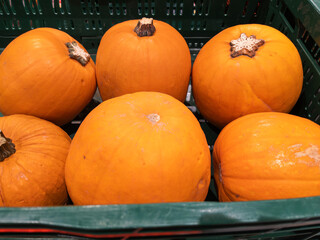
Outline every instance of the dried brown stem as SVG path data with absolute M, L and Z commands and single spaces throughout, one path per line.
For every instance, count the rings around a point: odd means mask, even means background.
M 5 161 L 3 160 L 9 157 L 16 152 L 15 146 L 12 142 L 12 140 L 6 137 L 5 136 L 1 130 L 0 131 L 0 162 Z
M 78 43 L 74 41 L 72 42 L 67 42 L 66 45 L 68 49 L 70 58 L 77 60 L 82 66 L 85 66 L 90 60 L 90 54 L 89 54 L 77 44 Z
M 152 36 L 156 30 L 154 25 L 153 24 L 153 19 L 151 18 L 141 18 L 143 19 L 139 20 L 137 25 L 134 30 L 134 32 L 136 32 L 139 37 L 150 36 Z

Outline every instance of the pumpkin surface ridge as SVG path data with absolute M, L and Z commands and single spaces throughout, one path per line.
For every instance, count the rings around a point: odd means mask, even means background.
M 56 92 L 55 88 L 60 85 L 55 85 L 51 87 L 48 86 L 46 89 L 46 94 L 42 95 L 41 98 L 44 102 L 48 102 L 48 105 L 45 112 L 40 118 L 42 118 L 44 119 L 49 116 L 53 113 L 60 109 L 61 104 L 55 105 L 57 104 L 50 104 L 50 106 L 49 107 L 49 103 L 52 98 L 51 96 L 54 94 L 51 94 Z M 55 100 L 56 103 L 65 96 L 69 93 L 72 86 L 73 85 L 67 85 L 61 86 L 60 96 L 57 98 Z M 65 74 L 64 73 L 63 68 L 59 67 L 61 66 L 64 66 L 68 60 L 67 58 L 62 61 L 61 61 L 59 65 L 55 65 L 54 68 L 52 68 L 51 67 L 50 72 L 61 72 L 61 75 Z M 32 98 L 33 98 L 33 96 L 29 96 Z M 61 69 L 60 71 L 58 70 Z
M 16 147 L 18 151 L 22 151 L 25 149 L 21 149 L 21 146 L 26 147 L 30 146 L 33 147 L 35 143 L 34 140 L 34 138 L 41 137 L 43 133 L 47 136 L 60 138 L 61 135 L 56 135 L 52 133 L 53 134 L 51 134 L 47 132 L 41 132 L 41 129 L 38 129 L 39 133 L 37 134 L 35 134 L 21 135 L 20 138 L 15 139 Z M 57 144 L 52 144 L 52 146 L 56 147 L 62 147 Z M 41 144 L 45 145 L 46 147 L 45 139 Z M 40 145 L 40 142 L 37 142 L 37 145 Z
M 0 205 L 4 205 L 5 206 L 6 201 L 6 197 L 4 195 L 3 186 L 3 182 L 2 178 L 3 174 L 3 167 L 0 163 Z
M 65 44 L 64 40 L 63 42 L 60 36 L 67 36 L 63 33 L 57 34 L 54 32 L 49 28 L 37 28 L 32 31 L 36 32 L 36 37 L 38 37 L 38 39 L 41 34 L 45 35 L 46 43 L 49 44 L 50 44 L 50 48 L 47 48 L 48 51 L 55 51 L 59 54 L 57 55 L 63 55 L 67 59 L 71 58 L 68 55 L 68 49 L 65 45 Z M 51 55 L 47 53 L 47 57 Z M 54 44 L 54 42 L 56 42 L 59 44 Z M 69 36 L 68 39 L 70 39 Z M 54 59 L 57 60 L 57 58 Z
M 256 181 L 289 181 L 287 182 L 294 181 L 307 181 L 305 182 L 319 181 L 319 179 L 315 179 L 301 178 L 290 178 L 283 176 L 283 178 L 277 178 L 271 177 L 273 178 L 265 178 L 258 176 L 255 178 L 250 177 L 247 178 L 239 176 L 233 176 L 223 175 L 223 178 L 233 179 L 241 181 L 242 180 L 246 180 L 255 182 Z
M 28 181 L 30 181 L 34 183 L 38 188 L 39 189 L 46 195 L 47 195 L 46 191 L 40 187 L 39 182 L 35 181 L 34 180 L 32 177 L 28 176 L 28 174 L 32 174 L 31 175 L 33 174 L 29 171 L 23 166 L 21 164 L 19 161 L 14 161 L 14 163 L 12 162 L 9 164 L 14 164 L 18 166 L 19 168 L 23 170 L 23 173 L 26 178 L 27 176 Z M 0 181 L 1 187 L 3 186 L 2 183 L 2 181 Z M 23 202 L 25 201 L 21 201 L 21 203 Z M 5 204 L 5 202 L 2 203 Z M 9 162 L 9 159 L 8 160 Z
M 165 35 L 166 39 L 168 39 L 168 43 L 172 45 L 174 49 L 179 49 L 179 45 L 181 45 L 181 43 L 178 44 L 178 42 L 171 41 L 170 37 Z M 191 71 L 190 69 L 188 76 L 187 74 L 189 81 L 186 81 L 187 89 L 190 81 L 191 75 Z M 181 52 L 179 55 L 175 55 L 174 57 L 176 57 L 176 59 L 181 61 L 182 60 L 181 57 L 180 58 L 179 60 L 178 58 L 178 57 L 176 56 L 180 56 L 184 53 Z M 184 73 L 180 72 L 179 73 L 179 77 L 184 75 Z M 191 62 L 191 58 L 190 56 L 189 63 L 190 61 L 190 66 L 192 65 Z M 185 43 L 185 44 L 188 48 L 187 43 Z M 183 99 L 182 101 L 183 103 L 185 99 Z M 171 65 L 168 63 L 167 63 L 167 64 Z M 176 87 L 174 86 L 173 86 L 174 88 Z
M 267 104 L 267 102 L 261 97 L 268 98 L 264 93 L 256 94 L 256 90 L 251 89 L 253 93 L 257 98 L 257 99 L 261 100 L 261 104 L 262 103 L 271 111 L 279 111 L 275 109 Z M 259 72 L 261 75 L 261 73 L 265 75 L 267 73 L 264 71 L 262 71 L 262 67 L 264 67 L 260 64 L 258 64 L 257 58 L 260 56 L 255 56 L 255 57 L 251 59 L 255 59 L 255 68 L 259 68 Z M 278 57 L 282 59 L 282 61 L 288 62 L 288 58 L 281 55 L 278 55 Z M 252 85 L 255 82 L 246 81 L 252 89 L 252 87 Z M 288 66 L 289 66 L 289 64 L 285 65 Z M 263 45 L 264 46 L 267 44 Z M 291 66 L 290 67 L 291 69 Z M 262 76 L 261 77 L 262 79 Z M 258 96 L 259 95 L 261 96 Z
M 28 131 L 22 134 L 22 133 L 17 136 L 16 135 L 15 142 L 16 142 L 24 146 L 27 142 L 28 144 L 28 140 L 33 140 L 33 138 L 41 137 L 44 133 L 46 136 L 59 138 L 64 137 L 69 138 L 69 135 L 65 132 L 64 131 L 59 133 L 54 132 L 53 130 L 49 130 L 41 126 L 37 126 L 36 131 Z M 59 127 L 53 123 L 50 122 L 46 124 L 49 125 L 51 125 L 53 128 L 58 129 L 59 129 Z M 20 114 L 15 114 L 16 116 L 20 116 Z M 31 141 L 30 145 L 35 143 Z M 45 144 L 46 139 L 43 139 Z M 57 146 L 61 147 L 58 143 Z M 39 144 L 38 140 L 37 143 L 38 144 Z M 55 146 L 54 144 L 51 146 Z
M 247 81 L 244 82 L 247 84 L 251 91 L 252 92 L 252 96 L 254 96 L 257 100 L 261 100 L 260 101 L 264 106 L 265 104 L 265 107 L 271 111 L 274 111 L 271 106 L 270 106 L 257 94 L 256 93 L 254 89 L 252 87 L 251 83 Z
M 5 206 L 5 204 L 4 204 L 6 201 L 4 195 L 3 197 L 2 189 L 1 185 L 2 187 L 2 183 L 0 179 L 0 185 L 1 183 L 0 190 L 0 204 Z
M 83 96 L 83 91 L 74 91 L 77 89 L 83 89 L 83 86 L 80 84 L 67 84 L 63 86 L 62 85 L 63 89 L 61 89 L 60 94 L 55 100 L 55 104 L 49 105 L 51 106 L 47 108 L 46 113 L 43 117 L 44 119 L 48 116 L 53 115 L 53 113 L 59 114 L 61 107 L 59 107 L 67 103 L 68 102 L 70 106 L 73 106 L 74 104 L 78 104 L 78 99 L 84 99 Z M 62 69 L 60 71 L 62 76 L 64 73 L 63 68 L 59 67 L 64 65 L 70 60 L 66 58 L 60 64 L 55 66 L 55 68 L 54 72 L 58 72 L 57 68 L 58 69 Z M 83 106 L 77 111 L 77 114 L 80 113 L 83 108 L 90 102 L 91 98 L 87 98 L 89 99 L 81 105 Z M 81 75 L 79 71 L 78 72 L 76 68 L 70 68 L 69 73 L 72 72 L 74 73 L 74 76 Z M 50 92 L 54 93 L 56 90 L 54 89 L 56 86 L 54 88 L 50 88 L 45 91 Z M 79 93 L 76 96 L 75 94 L 71 100 L 70 96 L 71 98 L 70 92 L 75 92 Z M 46 94 L 49 103 L 50 99 L 50 98 L 53 94 Z M 89 81 L 84 80 L 87 88 L 89 85 Z M 84 74 L 88 74 L 87 70 Z M 85 79 L 85 76 L 84 78 L 81 79 Z M 85 83 L 80 82 L 83 84 Z M 68 120 L 71 121 L 72 119 Z M 92 86 L 91 83 L 90 86 Z M 65 100 L 68 99 L 68 101 Z
M 282 60 L 279 62 L 283 63 L 281 62 L 285 62 L 288 64 L 282 64 L 282 66 L 288 67 L 292 68 L 292 63 L 291 65 L 289 61 L 288 60 L 288 56 L 283 53 L 278 51 L 274 51 L 273 49 L 267 51 L 269 51 L 269 53 L 273 50 L 273 52 L 271 53 L 277 54 L 277 58 L 278 57 Z M 281 41 L 280 41 L 276 44 L 278 45 L 280 44 L 285 46 L 287 47 L 289 46 Z M 277 43 L 273 41 L 268 44 L 273 44 Z M 290 52 L 292 53 L 285 53 L 288 54 L 293 55 L 294 53 Z M 271 45 L 270 48 L 272 47 Z
M 226 190 L 222 181 L 221 185 L 221 187 L 222 185 L 221 190 L 227 199 L 226 201 L 231 201 L 232 197 L 232 195 L 236 195 L 236 193 L 229 188 L 227 189 Z
M 296 69 L 300 66 L 294 66 L 293 68 L 292 64 L 289 64 L 288 58 L 287 56 L 279 55 L 278 56 L 281 60 L 281 62 L 285 62 L 288 64 L 285 64 L 285 66 L 288 70 L 293 71 L 295 71 L 298 75 L 298 70 Z M 303 82 L 301 82 L 301 87 L 303 84 Z M 292 55 L 294 54 L 292 54 L 291 57 L 293 57 Z M 283 63 L 282 65 L 284 65 Z M 301 90 L 300 91 L 301 93 Z M 297 98 L 298 100 L 298 97 Z
M 140 134 L 135 138 L 134 142 L 137 146 L 141 147 L 147 147 L 145 146 L 149 144 L 149 142 L 145 140 L 145 139 L 147 132 L 143 127 L 141 132 L 140 130 L 139 132 Z M 151 158 L 144 160 L 145 157 L 143 152 L 141 155 L 139 159 L 134 159 L 134 161 L 138 161 L 144 163 L 146 167 L 153 164 L 153 162 L 156 162 L 155 159 L 149 159 Z M 158 154 L 156 154 L 158 159 L 161 161 L 162 152 L 161 149 L 161 145 L 160 147 L 157 140 L 153 142 L 157 144 L 153 144 L 154 148 L 153 151 Z M 131 199 L 136 197 L 134 192 L 126 191 L 119 195 L 129 195 Z M 99 193 L 103 181 L 100 181 L 97 188 L 97 191 L 95 192 Z M 131 145 L 131 141 L 127 141 L 123 143 Z M 121 147 L 120 146 L 117 148 L 117 152 L 121 151 Z M 129 180 L 130 178 L 134 181 L 135 179 L 130 176 L 128 176 Z M 137 168 L 133 168 L 133 170 L 138 171 L 139 167 Z M 136 132 L 136 129 L 132 128 L 129 129 Z M 159 132 L 155 132 L 153 141 L 155 137 L 155 133 L 157 136 Z M 150 179 L 145 179 L 145 183 L 146 182 L 150 181 Z M 143 122 L 143 126 L 147 123 Z M 162 167 L 160 166 L 162 165 L 158 166 L 158 169 Z M 128 165 L 130 165 L 131 167 L 131 165 L 128 161 Z M 153 176 L 157 178 L 157 175 Z M 159 146 L 159 148 L 156 147 Z M 117 197 L 120 198 L 120 197 L 121 196 Z
M 126 69 L 123 69 L 121 65 L 117 64 L 117 62 L 112 60 L 115 56 L 116 55 L 107 54 L 102 56 L 105 60 L 105 62 L 108 62 L 110 68 L 114 69 L 115 76 L 115 79 L 118 79 L 122 72 L 126 71 Z M 108 89 L 113 86 L 110 86 L 110 78 L 107 74 L 102 77 L 105 80 L 100 82 L 103 87 L 98 88 L 101 95 L 104 95 L 104 89 Z M 122 62 L 124 58 L 128 58 L 129 53 L 128 53 L 124 51 L 118 51 L 115 53 L 120 62 Z M 121 37 L 120 42 L 114 42 L 114 41 L 106 48 L 113 48 L 113 44 L 116 45 L 116 46 L 122 44 L 120 43 L 127 40 Z M 113 98 L 115 94 L 115 92 L 120 91 L 118 87 L 117 89 L 113 89 L 112 91 L 108 91 L 107 95 L 111 98 Z M 100 72 L 99 70 L 99 65 L 97 65 L 97 78 Z M 117 34 L 122 35 L 121 31 Z M 98 52 L 96 56 L 101 56 L 101 54 L 98 55 Z M 100 57 L 97 57 L 97 61 L 99 61 L 98 58 Z M 108 39 L 108 38 L 109 37 L 105 38 Z M 101 48 L 100 51 L 102 51 Z M 106 69 L 102 70 L 105 71 L 105 70 Z
M 136 121 L 132 121 L 130 125 L 132 127 L 127 127 L 124 122 L 124 127 L 122 127 L 122 136 L 119 136 L 119 139 L 126 139 L 126 136 L 131 135 L 129 136 L 133 135 L 130 133 L 137 131 L 137 126 L 140 125 L 145 125 L 146 123 L 140 118 L 140 114 L 138 113 L 136 109 L 134 109 L 133 111 L 132 109 L 132 114 L 135 120 Z M 129 148 L 131 144 L 131 141 L 123 141 L 112 145 L 113 150 L 111 154 L 108 155 L 108 159 L 113 159 L 116 155 L 117 157 L 119 152 L 123 151 L 122 147 L 128 145 Z M 103 183 L 104 183 L 104 179 L 106 176 L 106 174 L 101 174 L 98 181 L 96 179 L 97 185 L 89 191 L 93 192 L 92 197 L 94 199 L 96 199 L 96 196 L 101 192 L 101 188 L 104 188 Z M 138 132 L 141 134 L 135 136 L 134 142 L 138 145 L 139 141 L 144 138 L 143 134 L 147 132 L 144 128 L 140 128 L 138 127 L 141 131 Z M 113 167 L 108 165 L 105 169 L 108 170 L 112 168 Z M 96 203 L 99 204 L 99 202 L 93 202 L 94 205 Z M 119 159 L 119 161 L 122 160 L 123 159 Z
M 20 73 L 19 71 L 16 75 L 15 73 L 16 77 L 12 80 L 9 80 L 11 81 L 5 83 L 6 87 L 1 87 L 2 91 L 1 92 L 0 96 L 6 94 L 7 91 L 10 91 L 12 85 L 15 86 L 17 85 L 15 84 L 19 81 L 19 77 Z M 22 69 L 21 70 L 21 74 L 23 73 L 27 73 L 27 72 L 32 70 L 32 65 L 30 68 L 28 65 L 24 65 L 26 66 Z M 15 108 L 15 105 L 19 104 L 19 100 L 21 101 L 25 101 L 21 98 L 16 101 L 10 101 L 11 107 Z M 2 84 L 2 80 L 0 77 L 0 87 Z M 1 60 L 1 54 L 0 56 L 0 62 Z
M 218 176 L 219 179 L 221 179 L 221 181 L 215 182 L 215 186 L 216 186 L 218 191 L 218 195 L 219 197 L 223 195 L 223 196 L 227 198 L 228 199 L 224 201 L 231 201 L 232 198 L 231 197 L 227 192 L 224 185 L 224 181 L 223 181 L 222 177 Z M 215 175 L 213 180 L 213 182 L 215 178 L 216 180 L 216 176 L 217 174 L 215 171 L 214 174 Z
M 118 76 L 123 76 L 123 72 L 127 71 L 127 69 L 123 69 L 123 67 L 119 64 L 116 63 L 118 62 L 114 62 L 115 67 L 114 68 L 114 77 L 115 79 L 119 79 L 121 84 L 117 88 L 113 88 L 116 96 L 119 91 L 122 95 L 124 93 L 122 92 L 121 88 L 126 86 L 124 85 L 130 86 L 131 90 L 132 91 L 128 91 L 129 94 L 134 92 L 135 91 L 137 87 L 135 82 L 132 82 L 128 81 L 131 76 L 125 76 L 123 79 Z M 119 62 L 123 61 L 129 57 L 131 58 L 131 57 L 135 58 L 135 56 L 138 56 L 143 53 L 138 54 L 140 51 L 143 52 L 146 59 L 147 52 L 145 51 L 145 47 L 143 47 L 143 51 L 140 50 L 142 49 L 138 46 L 145 45 L 138 41 L 135 49 L 130 53 L 123 51 L 118 55 Z M 133 72 L 129 69 L 129 73 L 136 75 L 136 74 L 141 73 L 141 72 L 143 68 L 141 65 L 139 71 Z M 142 72 L 143 75 L 145 75 L 145 72 Z M 131 63 L 134 65 L 137 63 Z M 147 79 L 150 79 L 149 75 Z
M 176 46 L 181 45 L 177 42 L 173 41 L 171 41 L 171 37 L 166 35 L 160 35 L 156 37 L 158 38 L 153 38 L 152 41 L 153 41 L 152 46 L 149 44 L 145 45 L 148 47 L 145 49 L 149 50 L 146 52 L 147 57 L 145 58 L 150 59 L 151 59 L 151 57 L 155 58 L 154 53 L 153 55 L 152 50 L 153 46 L 161 45 L 159 44 L 161 43 L 167 43 L 172 45 L 167 48 L 162 50 L 168 53 L 164 55 L 170 54 L 170 48 L 172 51 L 172 49 L 174 45 Z M 160 59 L 156 61 L 158 62 L 162 62 L 163 63 L 162 67 L 166 69 L 170 69 L 171 67 L 171 65 L 169 61 L 162 61 L 162 56 L 156 56 Z M 166 81 L 165 85 L 169 86 L 171 85 L 171 81 L 169 80 L 173 80 L 173 76 L 168 75 Z M 152 91 L 156 91 L 155 90 L 150 88 L 150 86 L 152 82 L 150 81 L 149 80 L 149 85 L 146 90 Z M 164 87 L 159 86 L 159 90 L 162 91 L 162 88 Z M 149 75 L 149 79 L 152 80 L 152 76 Z M 159 69 L 157 66 L 158 70 L 157 68 L 158 71 L 162 71 L 162 69 Z M 175 49 L 179 49 L 179 47 L 175 47 Z M 157 74 L 157 72 L 155 72 L 152 74 Z M 175 57 L 177 56 L 173 56 L 171 57 Z M 142 43 L 140 44 L 145 44 L 143 43 Z M 150 74 L 149 71 L 148 74 Z M 151 51 L 150 49 L 151 47 Z
M 170 49 L 179 49 L 179 45 L 181 45 L 182 44 L 174 41 L 171 41 L 171 37 L 166 35 L 160 35 L 162 36 L 155 40 L 154 39 L 155 43 L 156 46 L 158 42 L 165 42 L 171 45 L 170 48 L 166 49 L 166 51 L 169 55 L 170 53 Z M 172 89 L 173 88 L 177 87 L 176 86 L 172 86 L 171 83 L 172 79 L 173 81 L 174 76 L 171 76 L 169 75 L 166 80 L 167 80 L 166 83 L 167 85 L 171 86 L 170 93 Z M 171 68 L 171 63 L 168 61 L 163 61 L 165 62 L 165 66 L 164 66 L 166 69 Z M 171 57 L 174 58 L 177 60 L 178 60 L 177 54 L 174 56 Z M 183 76 L 183 73 L 181 72 L 179 72 L 179 77 Z M 189 84 L 189 81 L 185 83 L 185 84 Z M 184 99 L 180 99 L 180 101 L 184 101 Z M 189 75 L 191 74 L 191 70 L 189 74 Z M 179 53 L 182 54 L 184 53 Z M 191 64 L 191 59 L 190 62 Z M 155 74 L 157 74 L 156 72 Z M 190 78 L 190 76 L 188 77 Z
M 61 91 L 59 97 L 58 96 L 55 100 L 55 102 L 59 104 L 55 104 L 48 109 L 47 114 L 48 115 L 50 115 L 55 112 L 59 111 L 61 105 L 66 104 L 65 96 L 68 96 L 70 92 L 77 92 L 74 90 L 79 89 L 83 88 L 78 85 L 74 86 L 76 85 L 66 84 L 68 85 L 64 86 L 63 91 Z M 72 106 L 74 102 L 77 102 L 74 100 L 81 98 L 82 96 L 78 90 L 79 94 L 74 96 L 73 95 L 73 99 L 68 99 L 68 102 L 71 103 Z M 70 72 L 72 71 L 76 72 L 75 69 L 71 69 Z M 85 106 L 78 111 L 79 114 L 81 111 Z M 86 102 L 89 103 L 89 101 Z M 70 122 L 72 120 L 71 118 Z M 63 65 L 62 63 L 61 65 Z
M 41 28 L 37 29 L 40 30 L 51 36 L 50 38 L 49 36 L 50 42 L 53 37 L 57 42 L 61 43 L 60 45 L 61 50 L 65 48 L 65 52 L 66 60 L 74 59 L 84 67 L 90 62 L 91 58 L 90 54 L 86 51 L 84 47 L 78 44 L 78 42 L 74 40 L 64 32 L 53 32 L 51 28 L 45 27 Z M 63 41 L 61 37 L 64 37 L 69 40 Z
M 15 165 L 16 165 L 22 169 L 24 174 L 28 179 L 28 181 L 32 181 L 33 183 L 37 185 L 37 186 L 42 192 L 43 193 L 47 196 L 49 195 L 39 183 L 39 182 L 34 179 L 31 177 L 29 176 L 32 175 L 32 172 L 31 172 L 26 168 L 22 165 L 20 161 L 15 161 Z
M 33 153 L 41 155 L 45 156 L 44 157 L 43 161 L 45 162 L 45 161 L 49 159 L 47 158 L 55 159 L 55 157 L 54 156 L 50 154 L 51 153 L 47 151 L 45 152 L 39 152 L 39 149 L 33 149 L 33 150 L 24 146 L 27 146 L 25 145 L 22 146 L 27 149 L 23 150 L 20 150 L 22 149 L 17 150 L 16 154 L 23 155 L 30 154 L 28 153 Z M 63 160 L 59 160 L 61 159 L 57 160 L 63 162 Z M 29 144 L 32 145 L 34 144 Z

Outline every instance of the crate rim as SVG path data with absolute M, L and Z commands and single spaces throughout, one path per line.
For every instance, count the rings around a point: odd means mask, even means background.
M 319 218 L 320 214 L 320 196 L 312 197 L 272 200 L 233 202 L 231 204 L 227 202 L 202 202 L 134 204 L 94 205 L 77 206 L 73 205 L 67 206 L 37 207 L 10 207 L 0 208 L 0 228 L 26 225 L 29 227 L 41 225 L 86 230 L 118 230 L 140 228 L 144 228 L 190 226 L 209 226 L 228 225 L 246 223 L 266 223 L 292 221 L 296 221 L 306 219 Z M 139 221 L 136 221 L 138 216 Z

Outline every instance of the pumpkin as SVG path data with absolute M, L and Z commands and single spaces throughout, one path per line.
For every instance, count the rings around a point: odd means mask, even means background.
M 219 201 L 241 201 L 264 200 L 319 196 L 320 194 L 320 126 L 308 119 L 285 113 L 273 112 L 264 112 L 249 114 L 239 118 L 228 124 L 220 133 L 214 145 L 213 154 L 214 178 L 218 189 Z
M 250 113 L 271 111 L 289 113 L 297 101 L 301 92 L 303 81 L 303 71 L 300 56 L 294 44 L 283 34 L 279 31 L 269 26 L 257 24 L 245 24 L 231 27 L 222 31 L 207 42 L 200 51 L 195 60 L 192 71 L 192 81 L 193 93 L 196 105 L 203 117 L 220 129 L 233 120 L 239 117 Z
M 181 101 L 185 100 L 190 79 L 191 67 L 191 57 L 189 49 L 186 42 L 179 32 L 167 23 L 147 18 L 139 20 L 129 20 L 115 25 L 105 32 L 98 47 L 96 59 L 97 84 L 102 100 L 105 100 L 122 95 L 139 91 L 152 91 L 166 93 L 176 98 Z
M 10 116 L 0 117 L 0 189 L 0 206 L 11 207 L 44 206 L 63 205 L 67 203 L 68 197 L 65 183 L 64 174 L 65 161 L 67 156 L 71 140 L 70 138 L 61 128 L 50 122 L 36 117 L 19 114 L 15 114 Z
M 29 31 L 19 36 L 10 43 L 4 50 L 0 56 L 0 112 L 4 115 L 20 114 L 31 115 L 53 122 L 58 125 L 62 125 L 69 122 L 80 113 L 85 106 L 90 102 L 96 90 L 95 65 L 89 55 L 80 43 L 64 32 L 53 28 L 39 28 Z
M 147 203 L 203 201 L 206 197 L 210 181 L 211 169 L 211 158 L 206 138 L 197 120 L 190 110 L 178 100 L 169 95 L 156 92 L 138 92 L 136 93 L 123 95 L 103 102 L 89 113 L 81 124 L 72 141 L 66 163 L 65 175 L 68 192 L 72 201 L 76 205 Z

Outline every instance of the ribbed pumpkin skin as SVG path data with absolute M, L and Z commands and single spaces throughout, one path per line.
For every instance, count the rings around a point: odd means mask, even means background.
M 206 119 L 219 128 L 223 128 L 226 124 L 239 117 L 250 113 L 271 111 L 288 113 L 293 107 L 298 99 L 302 88 L 303 78 L 303 73 L 301 60 L 298 51 L 290 40 L 283 34 L 277 30 L 268 26 L 256 24 L 248 24 L 244 25 L 239 25 L 225 29 L 208 41 L 200 51 L 195 60 L 192 71 L 192 83 L 195 102 L 200 112 Z M 231 40 L 238 39 L 241 33 L 246 33 L 246 36 L 255 35 L 257 39 L 264 39 L 265 43 L 256 51 L 256 55 L 251 58 L 244 55 L 233 58 L 230 55 L 230 44 Z
M 191 57 L 189 49 L 186 42 L 179 32 L 168 24 L 161 21 L 152 20 L 156 30 L 153 36 L 140 37 L 133 31 L 139 20 L 130 20 L 115 25 L 106 32 L 103 37 L 98 48 L 96 59 L 97 82 L 101 98 L 105 100 L 125 94 L 132 93 L 139 91 L 152 91 L 165 93 L 174 97 L 183 102 L 186 96 L 191 72 Z
M 149 203 L 197 201 L 203 201 L 207 195 L 210 179 L 210 168 L 211 162 L 209 150 L 205 136 L 197 120 L 188 108 L 174 98 L 166 94 L 151 92 L 140 92 L 126 95 L 105 101 L 96 108 L 85 118 L 73 139 L 66 163 L 66 183 L 70 197 L 75 205 Z M 151 114 L 158 114 L 160 118 L 159 122 L 153 122 L 147 117 Z
M 65 161 L 67 156 L 71 140 L 69 136 L 60 128 L 52 123 L 35 117 L 17 114 L 0 118 L 0 128 L 6 137 L 10 138 L 15 145 L 16 151 L 14 154 L 0 162 L 0 206 L 13 207 L 38 206 L 42 206 L 65 205 L 68 199 L 64 176 Z
M 278 113 L 266 112 L 264 113 L 255 113 L 236 119 L 225 127 L 219 135 L 215 143 L 213 154 L 214 178 L 218 188 L 219 197 L 220 201 L 239 201 L 280 199 L 316 196 L 320 195 L 320 126 L 313 122 L 307 119 L 284 113 Z
M 96 90 L 95 65 L 92 59 L 86 66 L 82 66 L 78 61 L 70 58 L 68 49 L 64 43 L 75 41 L 71 36 L 59 30 L 50 28 L 38 28 L 21 35 L 11 42 L 5 49 L 0 56 L 0 111 L 3 115 L 20 114 L 32 115 L 55 123 L 58 125 L 62 125 L 71 121 L 91 100 Z

